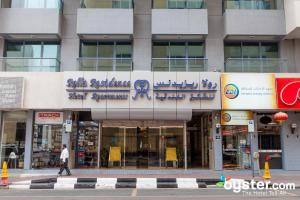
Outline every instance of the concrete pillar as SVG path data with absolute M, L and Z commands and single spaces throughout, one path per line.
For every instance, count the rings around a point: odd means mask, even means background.
M 133 65 L 134 70 L 136 70 L 151 71 L 152 53 L 152 34 L 151 27 L 152 1 L 150 0 L 135 0 L 134 3 L 134 23 L 133 46 L 133 59 L 134 67 Z
M 65 129 L 63 129 L 62 138 L 62 144 L 66 144 L 69 151 L 70 151 L 70 133 L 65 131 Z M 64 114 L 63 119 L 64 121 L 63 120 L 64 124 L 66 120 L 71 119 L 72 113 L 71 111 L 65 111 Z
M 218 112 L 214 112 L 212 115 L 212 123 L 213 137 L 214 163 L 214 169 L 217 170 L 223 170 L 223 164 L 222 147 L 222 137 L 221 128 L 219 128 L 217 129 L 216 126 L 218 124 L 220 124 L 220 113 Z M 218 131 L 217 131 L 218 129 L 220 130 Z
M 253 134 L 251 145 L 251 147 L 252 155 L 254 155 L 254 152 L 258 152 L 258 124 L 257 115 L 258 114 L 254 113 L 254 118 L 255 132 L 251 134 Z M 254 156 L 252 156 L 251 161 L 253 162 L 254 170 L 257 171 L 258 171 L 258 167 L 257 162 L 253 157 Z
M 26 130 L 25 143 L 24 163 L 24 169 L 31 169 L 32 155 L 32 147 L 33 131 L 34 115 L 34 111 L 31 110 L 27 112 Z
M 3 121 L 2 120 L 3 116 L 2 118 L 3 114 L 3 113 L 4 112 L 0 111 L 0 170 L 2 167 L 2 163 L 1 162 L 2 156 L 1 158 L 2 154 L 2 133 L 3 135 L 2 127 Z

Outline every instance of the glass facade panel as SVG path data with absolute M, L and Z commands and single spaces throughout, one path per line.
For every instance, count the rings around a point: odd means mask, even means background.
M 27 72 L 34 71 L 59 71 L 60 65 L 59 61 L 60 53 L 60 44 L 57 42 L 32 42 L 24 41 L 22 42 L 7 42 L 5 52 L 6 57 L 4 62 L 2 64 L 5 71 L 29 71 Z
M 10 7 L 11 8 L 59 8 L 59 10 L 62 6 L 62 1 L 60 0 L 3 0 L 3 3 L 1 4 L 8 5 L 9 3 Z
M 152 63 L 152 67 L 153 71 L 205 71 L 207 62 L 204 58 L 205 51 L 204 48 L 204 43 L 200 42 L 153 42 L 153 50 L 152 54 L 153 56 Z
M 154 0 L 153 3 L 153 8 L 158 9 L 201 9 L 205 8 L 205 0 Z
M 27 116 L 26 112 L 6 112 L 3 116 L 3 126 L 2 130 L 1 149 L 1 167 L 4 161 L 6 161 L 8 165 L 8 168 L 18 168 L 22 169 L 24 166 L 25 139 L 26 133 L 26 122 Z
M 248 136 L 248 127 L 246 126 L 224 126 L 222 127 L 223 149 L 223 168 L 226 169 L 250 169 L 251 167 L 251 156 L 250 139 Z
M 280 0 L 224 0 L 224 3 L 225 9 L 262 9 L 266 10 L 275 9 L 280 9 L 281 7 L 282 1 Z
M 62 142 L 62 139 L 63 125 L 38 124 L 35 124 L 34 127 L 33 139 L 32 162 L 32 168 L 45 168 L 60 167 L 60 156 L 62 145 L 61 140 Z
M 83 41 L 81 45 L 82 46 L 80 54 L 81 57 L 79 58 L 80 70 L 87 71 L 85 70 L 92 71 L 132 71 L 132 44 L 129 42 L 85 42 Z

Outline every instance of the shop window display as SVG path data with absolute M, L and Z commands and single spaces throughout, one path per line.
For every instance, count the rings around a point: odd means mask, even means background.
M 60 157 L 62 142 L 61 144 L 62 138 L 63 126 L 61 125 L 47 125 L 45 124 L 41 125 L 37 125 L 37 124 L 34 126 L 33 141 L 32 165 L 32 168 L 46 168 L 59 167 L 60 163 Z
M 5 161 L 6 161 L 8 165 L 9 168 L 23 168 L 24 166 L 25 139 L 26 131 L 26 112 L 8 112 L 3 114 L 3 124 L 1 144 L 1 167 L 3 163 Z

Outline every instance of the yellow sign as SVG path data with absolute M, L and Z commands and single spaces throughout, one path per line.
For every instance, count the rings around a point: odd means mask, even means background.
M 236 73 L 231 74 L 221 74 L 221 87 L 222 109 L 225 110 L 242 110 L 273 109 L 277 109 L 276 95 L 275 74 L 266 74 Z
M 121 147 L 110 147 L 109 157 L 109 161 L 113 161 L 111 162 L 117 161 L 121 161 Z
M 168 147 L 166 149 L 166 161 L 177 161 L 177 155 L 176 148 L 172 148 Z
M 248 125 L 249 120 L 253 120 L 253 112 L 249 111 L 222 111 L 221 114 L 221 125 Z

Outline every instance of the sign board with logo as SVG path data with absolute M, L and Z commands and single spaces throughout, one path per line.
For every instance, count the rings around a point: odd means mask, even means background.
M 248 132 L 251 133 L 255 132 L 255 129 L 254 120 L 249 120 L 248 123 Z
M 224 125 L 248 125 L 249 120 L 253 120 L 253 112 L 249 111 L 222 111 L 221 114 L 221 124 Z
M 219 110 L 221 107 L 220 102 L 220 73 L 216 72 L 151 72 L 136 71 L 132 72 L 64 72 L 63 108 L 86 108 L 91 109 L 93 119 L 161 119 L 172 120 L 176 118 L 176 120 L 188 120 L 184 117 L 179 117 L 184 115 L 191 117 L 192 113 L 192 109 Z
M 276 78 L 277 92 L 277 98 L 278 108 L 283 109 L 300 109 L 300 78 Z
M 0 108 L 5 109 L 13 109 L 22 108 L 23 106 L 23 102 L 24 82 L 24 78 L 20 77 L 0 77 Z
M 276 96 L 275 82 L 275 78 L 274 74 L 248 74 L 250 73 L 240 74 L 237 73 L 233 74 L 222 74 L 221 79 L 221 89 L 222 109 L 227 110 L 248 110 L 271 109 L 277 109 Z
M 63 112 L 36 112 L 35 115 L 35 124 L 63 124 Z

